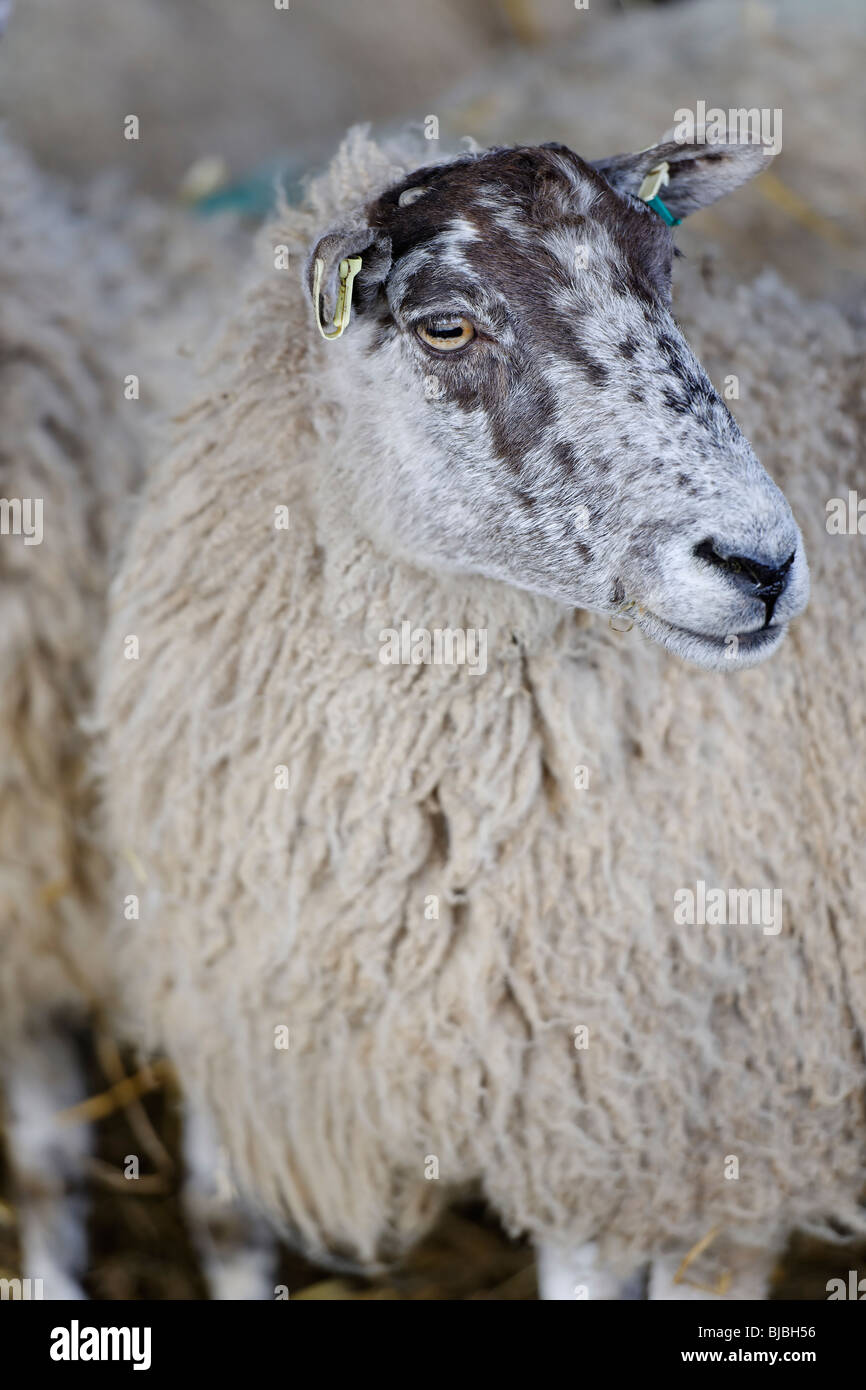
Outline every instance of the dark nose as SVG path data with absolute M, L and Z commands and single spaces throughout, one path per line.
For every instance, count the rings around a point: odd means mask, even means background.
M 696 556 L 724 572 L 743 590 L 765 603 L 765 626 L 770 626 L 777 600 L 787 585 L 789 572 L 795 557 L 795 551 L 781 564 L 773 565 L 753 557 L 727 553 L 712 540 L 708 539 L 695 546 L 694 552 Z

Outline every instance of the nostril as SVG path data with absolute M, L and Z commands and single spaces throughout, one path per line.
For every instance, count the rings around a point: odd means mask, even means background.
M 752 556 L 746 556 L 725 552 L 711 539 L 707 539 L 694 546 L 694 555 L 727 574 L 742 588 L 748 589 L 753 596 L 765 603 L 767 626 L 771 620 L 776 601 L 786 586 L 789 571 L 794 561 L 796 552 L 792 552 L 781 564 L 771 564 Z
M 738 578 L 739 582 L 755 586 L 756 591 L 772 590 L 779 594 L 784 587 L 796 552 L 792 552 L 781 564 L 774 565 L 750 556 L 728 553 L 718 548 L 714 541 L 707 539 L 694 546 L 694 553 L 697 557 Z

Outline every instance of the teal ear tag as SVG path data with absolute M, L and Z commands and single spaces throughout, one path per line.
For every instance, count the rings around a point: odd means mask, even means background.
M 647 205 L 657 213 L 667 225 L 673 227 L 681 224 L 682 219 L 675 218 L 660 197 L 656 196 L 651 199 L 647 200 Z
M 642 183 L 637 196 L 656 212 L 668 226 L 676 226 L 681 224 L 681 219 L 675 218 L 669 209 L 658 195 L 660 189 L 669 182 L 669 165 L 667 161 L 663 161 L 648 172 Z

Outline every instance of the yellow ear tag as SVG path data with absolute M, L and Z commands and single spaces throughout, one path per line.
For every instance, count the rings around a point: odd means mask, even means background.
M 340 262 L 338 274 L 339 286 L 332 330 L 326 330 L 321 321 L 320 308 L 320 296 L 321 284 L 324 272 L 324 260 L 317 258 L 314 265 L 313 296 L 317 326 L 323 338 L 330 340 L 337 339 L 342 335 L 350 320 L 353 281 L 362 266 L 362 257 L 350 257 Z
M 665 159 L 648 172 L 643 181 L 636 197 L 644 201 L 649 202 L 656 198 L 661 188 L 669 183 L 669 164 Z

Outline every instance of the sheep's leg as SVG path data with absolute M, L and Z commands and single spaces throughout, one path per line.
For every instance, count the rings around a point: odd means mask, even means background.
M 763 1301 L 768 1298 L 776 1257 L 776 1250 L 757 1250 L 734 1247 L 731 1251 L 726 1250 L 720 1262 L 721 1273 L 715 1280 L 702 1278 L 695 1269 L 682 1267 L 683 1261 L 675 1256 L 662 1256 L 653 1260 L 650 1267 L 648 1296 L 651 1301 L 711 1301 L 716 1300 Z
M 79 1281 L 86 1267 L 86 1202 L 83 1193 L 84 1168 L 91 1149 L 91 1130 L 87 1124 L 65 1124 L 58 1120 L 58 1113 L 86 1098 L 84 1080 L 71 1040 L 47 1029 L 44 1037 L 31 1036 L 22 1041 L 11 1058 L 6 1084 L 8 1150 L 16 1184 L 23 1274 L 42 1292 L 33 1294 L 51 1300 L 80 1300 L 86 1297 Z
M 599 1263 L 596 1242 L 589 1242 L 575 1249 L 567 1250 L 560 1247 L 541 1245 L 537 1252 L 539 1298 L 543 1300 L 635 1300 L 643 1297 L 643 1276 L 639 1274 L 623 1279 L 613 1274 Z
M 184 1206 L 193 1241 L 199 1253 L 211 1295 L 214 1300 L 257 1301 L 273 1299 L 277 1255 L 275 1239 L 263 1223 L 243 1209 L 234 1191 L 227 1156 L 219 1145 L 209 1118 L 201 1108 L 188 1101 L 185 1108 L 184 1149 L 187 1170 L 184 1188 Z

